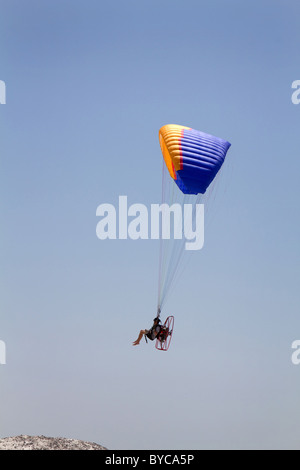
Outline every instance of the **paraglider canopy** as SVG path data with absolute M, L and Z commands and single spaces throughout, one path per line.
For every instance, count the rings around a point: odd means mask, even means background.
M 171 176 L 184 194 L 204 194 L 208 187 L 215 177 L 223 163 L 227 152 L 231 144 L 223 139 L 180 125 L 165 125 L 159 131 L 159 140 L 165 163 Z
M 206 203 L 210 197 L 213 187 L 212 183 L 223 164 L 228 150 L 232 144 L 223 139 L 182 125 L 168 124 L 159 129 L 159 140 L 163 158 L 162 185 L 162 206 L 166 204 L 175 211 L 176 206 L 183 208 L 187 205 L 192 208 L 192 219 L 197 221 L 197 215 L 201 213 L 200 205 Z M 176 237 L 165 239 L 161 235 L 160 240 L 158 294 L 158 310 L 162 309 L 166 298 L 178 278 L 182 264 L 182 258 L 185 246 L 185 229 L 181 238 L 176 231 Z M 177 224 L 176 228 L 183 231 L 182 224 Z M 191 225 L 190 232 L 194 231 Z

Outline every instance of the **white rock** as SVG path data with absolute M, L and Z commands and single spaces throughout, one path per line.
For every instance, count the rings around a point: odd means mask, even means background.
M 92 442 L 88 442 L 80 440 L 63 438 L 60 437 L 56 438 L 41 436 L 37 436 L 19 435 L 21 436 L 8 437 L 0 439 L 0 450 L 106 450 L 106 448 L 98 444 Z

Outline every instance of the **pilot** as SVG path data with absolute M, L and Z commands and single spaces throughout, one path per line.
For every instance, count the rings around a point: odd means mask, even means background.
M 134 346 L 139 345 L 140 342 L 143 336 L 144 336 L 152 341 L 157 338 L 161 330 L 160 320 L 159 317 L 155 317 L 153 321 L 153 324 L 150 330 L 144 329 L 146 330 L 140 330 L 139 336 L 138 336 L 137 340 L 133 342 L 133 344 Z

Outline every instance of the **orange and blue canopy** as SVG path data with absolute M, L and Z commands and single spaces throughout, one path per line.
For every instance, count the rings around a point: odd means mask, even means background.
M 227 152 L 231 144 L 222 139 L 191 128 L 179 125 L 165 125 L 159 131 L 159 136 L 160 144 L 164 159 L 170 175 L 175 181 L 182 192 L 186 194 L 194 194 L 205 193 L 208 187 L 215 177 L 223 163 Z

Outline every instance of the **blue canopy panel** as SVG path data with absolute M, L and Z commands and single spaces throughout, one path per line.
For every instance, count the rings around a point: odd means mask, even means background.
M 191 129 L 183 129 L 179 140 L 180 148 L 180 169 L 176 169 L 176 183 L 182 192 L 186 194 L 196 194 L 200 193 L 204 194 L 223 164 L 226 154 L 231 144 L 223 139 Z

